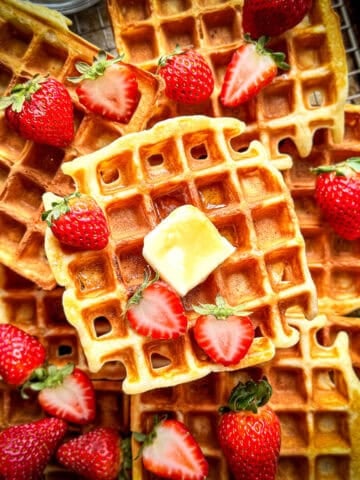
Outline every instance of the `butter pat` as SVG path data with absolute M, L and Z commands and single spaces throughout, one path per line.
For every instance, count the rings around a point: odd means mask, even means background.
M 174 210 L 144 238 L 143 257 L 154 270 L 158 271 L 161 278 L 168 283 L 177 291 L 179 295 L 183 296 L 193 288 L 205 280 L 213 270 L 232 254 L 236 249 L 226 238 L 222 236 L 205 214 L 192 205 L 184 205 Z

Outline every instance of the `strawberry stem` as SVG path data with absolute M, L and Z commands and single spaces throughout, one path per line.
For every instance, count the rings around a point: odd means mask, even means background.
M 135 292 L 130 298 L 127 303 L 125 309 L 125 313 L 132 305 L 136 305 L 139 304 L 142 298 L 144 290 L 149 286 L 159 280 L 159 273 L 155 271 L 155 274 L 153 278 L 151 278 L 152 273 L 150 267 L 149 267 L 145 269 L 144 274 L 144 279 L 141 285 L 137 288 Z
M 211 315 L 215 316 L 218 320 L 223 320 L 232 315 L 243 316 L 248 316 L 252 313 L 250 312 L 243 311 L 241 306 L 237 306 L 233 307 L 226 303 L 224 298 L 220 295 L 216 295 L 215 304 L 201 304 L 197 306 L 193 305 L 194 311 L 202 315 Z
M 224 413 L 231 411 L 237 412 L 238 411 L 250 411 L 254 413 L 257 413 L 258 408 L 266 404 L 269 400 L 272 394 L 272 390 L 271 386 L 265 377 L 258 382 L 250 380 L 245 383 L 239 382 L 232 390 L 228 401 L 228 405 L 220 407 L 219 412 Z
M 173 52 L 167 55 L 164 55 L 160 56 L 158 63 L 159 68 L 160 67 L 164 67 L 169 59 L 177 55 L 184 53 L 184 50 L 177 44 Z
M 53 221 L 59 219 L 63 215 L 70 211 L 70 207 L 69 202 L 71 199 L 80 197 L 82 195 L 78 192 L 74 192 L 58 201 L 52 202 L 51 206 L 52 208 L 42 213 L 41 219 L 44 221 L 51 227 Z
M 249 34 L 245 34 L 244 37 L 246 43 L 253 43 L 256 47 L 256 51 L 261 55 L 269 55 L 273 60 L 278 67 L 283 70 L 290 70 L 290 65 L 285 61 L 285 57 L 286 59 L 285 53 L 281 52 L 275 52 L 272 50 L 265 47 L 269 40 L 269 37 L 265 36 L 261 36 L 257 41 L 252 39 Z
M 134 460 L 135 460 L 141 457 L 142 455 L 143 450 L 147 445 L 151 445 L 156 437 L 157 433 L 157 431 L 156 433 L 157 427 L 160 423 L 162 421 L 166 419 L 166 415 L 160 418 L 156 414 L 153 419 L 153 426 L 150 432 L 147 434 L 140 432 L 133 432 L 133 436 L 136 441 L 142 444 L 137 455 Z
M 332 165 L 323 165 L 310 169 L 311 172 L 316 174 L 327 173 L 335 173 L 336 176 L 346 176 L 347 174 L 360 173 L 360 157 L 350 157 L 346 160 Z
M 69 363 L 61 368 L 51 365 L 40 367 L 34 370 L 29 379 L 22 387 L 21 394 L 23 398 L 29 398 L 25 391 L 28 389 L 35 391 L 40 391 L 46 388 L 50 388 L 55 387 L 62 384 L 65 378 L 70 375 L 73 371 L 75 367 L 73 363 Z
M 103 75 L 106 69 L 110 66 L 119 62 L 123 60 L 124 56 L 123 54 L 116 57 L 112 59 L 107 59 L 107 54 L 104 50 L 100 50 L 97 56 L 95 56 L 91 65 L 90 65 L 85 62 L 77 62 L 75 65 L 76 70 L 82 75 L 74 77 L 67 77 L 67 80 L 73 83 L 79 83 L 83 80 L 88 79 L 94 80 Z
M 132 458 L 131 439 L 129 436 L 128 438 L 124 438 L 121 443 L 122 460 L 122 464 L 119 476 L 119 480 L 130 480 L 130 473 L 132 466 Z
M 11 106 L 13 111 L 18 113 L 22 110 L 24 102 L 30 100 L 32 95 L 36 92 L 41 88 L 41 83 L 45 82 L 48 78 L 36 74 L 34 77 L 23 83 L 17 84 L 13 87 L 10 93 L 10 96 L 4 97 L 0 99 L 0 110 L 6 109 L 7 107 Z

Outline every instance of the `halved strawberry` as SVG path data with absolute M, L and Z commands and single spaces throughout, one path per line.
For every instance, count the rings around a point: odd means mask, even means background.
M 129 122 L 137 106 L 140 99 L 140 93 L 135 73 L 129 65 L 121 62 L 122 58 L 120 55 L 114 59 L 107 59 L 106 52 L 100 51 L 93 64 L 89 65 L 84 62 L 79 62 L 75 65 L 78 72 L 82 74 L 80 77 L 69 77 L 68 80 L 79 85 L 76 90 L 80 102 L 90 111 L 100 115 L 108 119 L 124 123 Z
M 212 360 L 225 366 L 234 365 L 238 363 L 247 353 L 254 339 L 254 327 L 249 317 L 247 312 L 241 312 L 240 307 L 232 307 L 226 304 L 223 298 L 219 296 L 216 299 L 216 305 L 206 304 L 193 307 L 196 312 L 202 314 L 197 319 L 193 330 L 195 339 L 198 344 Z
M 175 291 L 166 283 L 158 280 L 159 278 L 157 273 L 152 280 L 147 270 L 144 281 L 127 303 L 126 313 L 130 326 L 138 333 L 142 335 L 158 339 L 173 339 L 185 334 L 187 327 L 187 319 L 181 299 Z
M 285 55 L 281 52 L 273 52 L 265 48 L 267 41 L 267 37 L 262 37 L 256 42 L 245 36 L 245 43 L 236 50 L 226 70 L 224 79 L 220 95 L 220 100 L 225 107 L 234 107 L 249 100 L 251 98 L 258 94 L 261 89 L 272 82 L 278 71 L 278 67 L 284 70 L 289 69 L 289 65 L 285 62 Z
M 142 442 L 141 453 L 144 467 L 149 471 L 160 477 L 175 480 L 202 480 L 206 478 L 209 467 L 198 443 L 184 424 L 178 420 L 172 419 L 164 419 L 154 425 L 154 429 L 147 435 L 140 433 L 134 433 L 134 436 L 137 441 Z
M 35 391 L 39 391 L 38 401 L 43 410 L 50 415 L 60 418 L 68 422 L 79 424 L 86 424 L 95 419 L 95 395 L 94 388 L 90 379 L 87 374 L 78 368 L 74 368 L 74 364 L 69 364 L 62 368 L 58 368 L 52 365 L 45 368 L 40 368 L 35 371 L 29 381 L 23 386 L 23 392 L 28 388 Z

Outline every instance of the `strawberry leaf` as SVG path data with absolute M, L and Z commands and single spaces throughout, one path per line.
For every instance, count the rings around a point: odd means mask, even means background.
M 257 382 L 250 380 L 245 383 L 239 382 L 232 390 L 228 401 L 228 405 L 224 407 L 220 407 L 219 412 L 221 413 L 225 413 L 229 411 L 240 411 L 244 410 L 254 412 L 252 413 L 257 413 L 258 408 L 266 404 L 272 395 L 272 388 L 265 377 Z
M 75 66 L 76 70 L 82 75 L 74 77 L 67 77 L 67 80 L 73 83 L 79 83 L 83 80 L 88 79 L 94 80 L 103 75 L 106 69 L 110 66 L 123 60 L 124 55 L 119 55 L 112 59 L 107 59 L 107 54 L 104 50 L 100 50 L 97 56 L 94 57 L 94 61 L 91 65 L 81 61 L 76 63 Z
M 356 173 L 360 173 L 360 157 L 350 157 L 343 162 L 335 164 L 329 165 L 323 165 L 310 169 L 311 172 L 316 174 L 327 173 L 334 173 L 338 176 L 346 176 L 350 169 Z
M 224 298 L 218 295 L 215 300 L 215 304 L 201 304 L 197 306 L 193 305 L 194 311 L 202 315 L 212 315 L 219 319 L 225 319 L 231 315 L 244 316 L 248 316 L 252 313 L 250 312 L 243 311 L 241 306 L 234 307 L 229 305 L 225 302 Z

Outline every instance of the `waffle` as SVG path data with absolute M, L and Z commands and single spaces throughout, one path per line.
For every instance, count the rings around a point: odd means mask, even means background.
M 115 365 L 107 366 L 95 375 L 88 371 L 86 362 L 74 328 L 66 321 L 61 302 L 62 289 L 58 287 L 50 292 L 39 289 L 36 285 L 0 264 L 0 309 L 1 323 L 11 323 L 33 335 L 37 336 L 46 349 L 49 362 L 59 366 L 71 361 L 90 374 L 96 391 L 97 413 L 94 423 L 84 426 L 70 426 L 68 435 L 69 439 L 96 426 L 110 426 L 117 429 L 123 435 L 129 432 L 129 398 L 122 393 L 120 380 L 124 372 Z M 35 396 L 28 400 L 23 400 L 18 389 L 9 385 L 5 385 L 0 379 L 0 430 L 15 425 L 38 420 L 44 416 Z M 46 471 L 45 480 L 59 480 L 65 478 L 77 478 L 55 464 L 50 464 Z
M 67 82 L 66 78 L 77 74 L 74 66 L 77 61 L 91 62 L 99 49 L 67 30 L 67 20 L 59 13 L 15 0 L 1 0 L 0 5 L 0 95 L 7 95 L 14 85 L 38 73 L 45 75 L 49 73 L 54 77 L 65 83 L 74 102 L 76 135 L 72 143 L 66 150 L 41 145 L 26 141 L 8 128 L 3 111 L 0 116 L 0 262 L 15 270 L 44 288 L 49 289 L 56 285 L 44 253 L 44 226 L 40 219 L 42 204 L 41 195 L 49 189 L 61 195 L 69 193 L 73 188 L 72 182 L 62 174 L 60 167 L 61 163 L 104 146 L 125 133 L 141 130 L 148 117 L 158 91 L 158 82 L 151 74 L 134 67 L 141 94 L 140 102 L 129 124 L 111 122 L 86 112 L 77 99 L 74 85 Z
M 300 318 L 292 318 L 292 325 L 301 332 L 299 343 L 293 347 L 277 350 L 273 360 L 256 368 L 233 372 L 216 373 L 198 381 L 132 396 L 131 401 L 131 431 L 146 432 L 151 428 L 154 415 L 166 414 L 170 418 L 176 418 L 186 424 L 199 443 L 209 463 L 210 469 L 208 479 L 225 480 L 232 478 L 218 444 L 216 429 L 219 416 L 217 409 L 225 403 L 232 388 L 237 382 L 266 375 L 273 387 L 273 394 L 270 403 L 279 416 L 282 429 L 282 441 L 277 480 L 322 480 L 327 479 L 358 480 L 360 468 L 359 418 L 360 382 L 353 369 L 349 348 L 349 336 L 341 329 L 349 327 L 343 320 L 319 315 L 314 321 L 307 322 Z M 137 480 L 157 479 L 143 469 L 141 457 L 136 459 L 140 445 L 133 439 L 133 478 Z M 359 319 L 357 319 L 357 334 L 359 330 Z M 333 335 L 327 335 L 323 332 L 331 331 Z M 320 343 L 318 336 L 326 341 Z
M 343 141 L 339 144 L 334 143 L 328 130 L 319 130 L 315 136 L 313 148 L 310 155 L 302 159 L 291 142 L 284 142 L 281 149 L 293 157 L 293 166 L 291 170 L 284 172 L 284 177 L 293 197 L 296 211 L 306 244 L 307 259 L 311 274 L 317 289 L 319 306 L 319 311 L 329 313 L 346 314 L 360 307 L 360 239 L 351 242 L 340 238 L 329 228 L 327 222 L 323 220 L 316 204 L 314 195 L 315 175 L 310 172 L 310 168 L 323 164 L 330 164 L 342 161 L 349 157 L 360 155 L 360 106 L 346 105 L 345 112 L 345 133 Z
M 343 110 L 348 88 L 346 57 L 338 18 L 332 9 L 330 0 L 314 0 L 312 10 L 298 26 L 273 39 L 268 48 L 284 52 L 291 69 L 286 73 L 280 75 L 254 99 L 237 108 L 224 108 L 219 101 L 219 94 L 225 71 L 233 53 L 243 41 L 242 20 L 242 10 L 243 0 L 213 0 L 209 2 L 202 0 L 165 1 L 159 0 L 143 0 L 139 2 L 129 2 L 125 0 L 106 0 L 118 51 L 124 52 L 128 61 L 155 73 L 160 56 L 172 53 L 177 43 L 183 47 L 193 46 L 205 57 L 214 73 L 215 87 L 210 100 L 197 106 L 185 106 L 169 101 L 163 94 L 148 125 L 169 117 L 193 114 L 203 114 L 216 117 L 229 116 L 245 121 L 247 127 L 243 137 L 245 146 L 251 139 L 259 139 L 269 149 L 271 157 L 278 168 L 285 169 L 291 167 L 291 158 L 279 151 L 279 145 L 285 139 L 292 139 L 301 155 L 306 157 L 311 151 L 313 133 L 320 128 L 330 128 L 335 142 L 340 142 L 343 135 Z
M 247 151 L 236 151 L 237 139 L 244 129 L 243 122 L 231 118 L 216 119 L 202 116 L 184 117 L 160 122 L 150 130 L 121 138 L 99 151 L 63 164 L 63 171 L 73 178 L 80 192 L 90 194 L 102 208 L 108 218 L 111 234 L 109 245 L 100 252 L 77 252 L 62 248 L 48 227 L 45 239 L 45 249 L 58 284 L 66 288 L 62 301 L 67 319 L 77 329 L 91 371 L 96 371 L 107 362 L 116 360 L 124 363 L 127 374 L 122 387 L 126 393 L 139 393 L 148 389 L 186 382 L 225 368 L 210 361 L 195 345 L 190 328 L 185 336 L 173 341 L 158 341 L 138 335 L 128 327 L 122 313 L 129 296 L 142 281 L 146 265 L 142 255 L 143 237 L 175 208 L 183 204 L 193 204 L 205 214 L 237 250 L 202 283 L 184 296 L 184 305 L 189 317 L 190 326 L 194 319 L 193 304 L 214 302 L 218 292 L 230 304 L 243 306 L 244 310 L 252 312 L 252 319 L 258 332 L 249 352 L 235 369 L 242 368 L 271 359 L 274 347 L 284 347 L 298 342 L 298 332 L 286 323 L 286 310 L 298 307 L 311 319 L 317 312 L 316 293 L 306 263 L 303 238 L 300 233 L 291 198 L 280 173 L 271 163 L 263 146 L 254 140 Z M 97 319 L 107 319 L 106 333 L 97 334 Z M 155 360 L 159 357 L 167 360 L 168 366 L 158 368 Z

